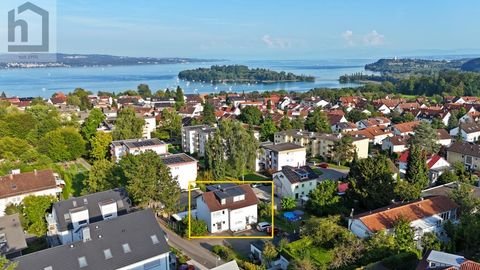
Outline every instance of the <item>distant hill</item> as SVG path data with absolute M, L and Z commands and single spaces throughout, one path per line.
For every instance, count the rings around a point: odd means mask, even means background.
M 47 67 L 73 67 L 110 66 L 133 65 L 176 64 L 181 63 L 208 62 L 214 62 L 219 60 L 209 59 L 183 58 L 166 58 L 144 57 L 131 57 L 94 54 L 63 54 L 59 53 L 55 55 L 56 59 L 56 62 L 46 63 L 5 63 L 0 63 L 0 68 L 24 68 Z
M 461 66 L 461 70 L 464 71 L 480 72 L 480 58 L 474 58 L 476 59 L 472 59 L 466 62 Z
M 460 70 L 463 64 L 468 61 L 468 59 L 444 60 L 437 60 L 415 59 L 411 59 L 407 58 L 405 59 L 381 59 L 374 63 L 365 65 L 365 69 L 371 71 L 380 72 L 383 74 L 397 75 L 402 74 L 430 74 L 438 72 L 444 70 Z
M 209 68 L 201 68 L 181 71 L 178 75 L 180 79 L 188 81 L 194 81 L 218 83 L 224 82 L 249 83 L 264 83 L 287 82 L 292 82 L 307 81 L 312 82 L 316 80 L 313 76 L 297 75 L 290 73 L 273 71 L 268 69 L 260 68 L 255 68 L 251 69 L 243 65 L 236 65 L 220 66 L 216 65 Z

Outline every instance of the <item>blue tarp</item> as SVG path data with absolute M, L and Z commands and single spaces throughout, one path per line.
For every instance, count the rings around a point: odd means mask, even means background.
M 298 216 L 297 216 L 292 212 L 284 212 L 283 214 L 284 218 L 285 218 L 290 221 L 294 221 L 299 219 Z

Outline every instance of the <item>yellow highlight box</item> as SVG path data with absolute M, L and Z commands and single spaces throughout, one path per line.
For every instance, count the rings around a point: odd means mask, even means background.
M 274 235 L 274 204 L 275 206 L 274 197 L 274 181 L 244 181 L 238 180 L 240 181 L 195 181 L 189 182 L 188 195 L 188 238 L 191 239 L 273 239 Z M 263 184 L 267 183 L 271 184 L 271 195 L 272 193 L 271 202 L 271 227 L 272 225 L 271 235 L 261 236 L 218 236 L 214 235 L 196 236 L 191 236 L 191 195 L 192 187 L 196 184 L 207 184 L 205 185 L 214 184 Z

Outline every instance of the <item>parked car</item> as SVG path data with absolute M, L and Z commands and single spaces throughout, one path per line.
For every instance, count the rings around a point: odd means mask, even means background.
M 271 227 L 270 223 L 266 222 L 261 222 L 257 224 L 257 230 L 263 232 L 261 231 L 265 231 L 268 227 Z
M 274 227 L 273 232 L 274 230 L 274 236 L 275 236 L 281 233 L 281 231 L 278 227 Z M 266 228 L 266 233 L 270 235 L 271 235 L 272 231 L 272 226 L 270 226 Z
M 328 166 L 329 168 L 328 163 L 322 163 L 318 165 L 319 167 L 324 168 L 328 168 Z

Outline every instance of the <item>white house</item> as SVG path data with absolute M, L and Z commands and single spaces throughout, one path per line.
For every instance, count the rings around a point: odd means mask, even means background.
M 397 124 L 392 127 L 392 132 L 393 130 L 394 135 L 404 135 L 402 136 L 408 135 L 412 135 L 415 133 L 414 130 L 416 126 L 420 124 L 420 121 L 411 121 L 413 122 L 408 122 Z
M 48 169 L 49 170 L 43 170 L 24 173 L 20 173 L 20 170 L 14 170 L 8 175 L 0 177 L 0 217 L 5 215 L 5 208 L 10 204 L 20 204 L 24 198 L 30 195 L 39 196 L 56 196 L 60 194 L 65 184 L 65 182 L 59 178 L 59 175 Z
M 388 137 L 382 141 L 382 150 L 387 151 L 391 153 L 399 153 L 403 152 L 409 148 L 407 147 L 410 136 L 406 135 L 407 136 L 400 135 L 396 135 L 392 137 Z
M 168 154 L 168 144 L 162 141 L 157 138 L 152 139 L 136 139 L 124 140 L 112 141 L 110 145 L 110 149 L 111 155 L 114 160 L 118 162 L 122 157 L 128 154 L 137 155 L 142 153 L 146 151 L 153 151 L 159 155 Z
M 310 192 L 317 187 L 317 184 L 319 180 L 319 176 L 308 166 L 297 167 L 285 166 L 279 171 L 273 174 L 274 187 L 275 191 L 275 195 L 281 198 L 286 197 L 291 197 L 297 199 L 307 199 Z
M 458 205 L 446 196 L 435 196 L 400 205 L 393 205 L 373 211 L 357 215 L 349 219 L 347 228 L 360 238 L 366 238 L 377 232 L 384 230 L 387 233 L 393 233 L 394 223 L 401 217 L 410 222 L 410 226 L 415 230 L 415 239 L 418 241 L 425 232 L 441 233 L 443 229 L 443 223 L 448 220 L 457 220 L 457 211 Z
M 460 125 L 461 126 L 455 128 L 450 131 L 450 135 L 454 137 L 458 136 L 459 130 L 463 141 L 470 142 L 476 142 L 480 140 L 480 123 L 465 123 Z
M 180 153 L 178 154 L 173 154 L 162 156 L 162 160 L 164 163 L 170 170 L 172 177 L 177 181 L 179 185 L 182 190 L 188 190 L 188 186 L 190 182 L 194 182 L 197 177 L 198 161 L 184 153 Z
M 426 164 L 427 162 L 427 167 L 429 171 L 429 175 L 430 185 L 434 185 L 440 175 L 451 168 L 451 164 L 445 159 L 437 154 L 435 154 L 427 158 Z M 399 170 L 400 173 L 405 174 L 407 169 L 409 151 L 407 150 L 401 154 L 397 161 Z
M 462 256 L 434 250 L 432 250 L 425 255 L 423 260 L 422 260 L 416 270 L 424 270 L 441 269 L 456 270 L 454 269 L 463 270 L 469 270 L 480 269 L 480 263 L 469 260 Z M 421 262 L 425 261 L 425 263 Z
M 82 240 L 82 229 L 89 224 L 117 217 L 128 213 L 131 205 L 131 202 L 124 189 L 115 189 L 102 192 L 95 193 L 79 197 L 75 197 L 54 203 L 52 209 L 52 213 L 48 214 L 46 217 L 48 227 L 47 234 L 50 245 L 55 246 L 61 244 L 66 244 Z
M 182 148 L 183 152 L 190 154 L 192 154 L 199 153 L 200 149 L 200 134 L 203 131 L 207 130 L 211 130 L 211 127 L 207 125 L 197 125 L 195 126 L 190 126 L 182 127 Z
M 280 171 L 283 166 L 291 166 L 293 167 L 304 166 L 306 162 L 306 148 L 302 146 L 292 143 L 281 143 L 277 144 L 265 144 L 261 146 L 262 150 L 256 163 L 257 167 L 257 171 L 264 170 Z
M 165 233 L 160 227 L 152 210 L 148 209 L 134 212 L 109 220 L 104 220 L 87 225 L 82 230 L 82 239 L 76 242 L 47 249 L 17 257 L 14 261 L 18 263 L 17 270 L 40 270 L 83 269 L 122 270 L 140 269 L 159 270 L 165 270 L 176 269 L 173 258 L 170 253 L 170 248 L 166 242 Z
M 222 185 L 207 186 L 207 191 L 196 198 L 197 209 L 196 214 L 196 218 L 205 221 L 209 232 L 214 233 L 226 231 L 240 231 L 250 229 L 251 225 L 257 223 L 257 208 L 258 200 L 252 188 L 248 185 L 220 184 Z
M 155 131 L 156 129 L 156 118 L 153 116 L 146 116 L 142 118 L 145 120 L 142 132 L 142 138 L 147 139 L 151 139 L 151 133 Z

